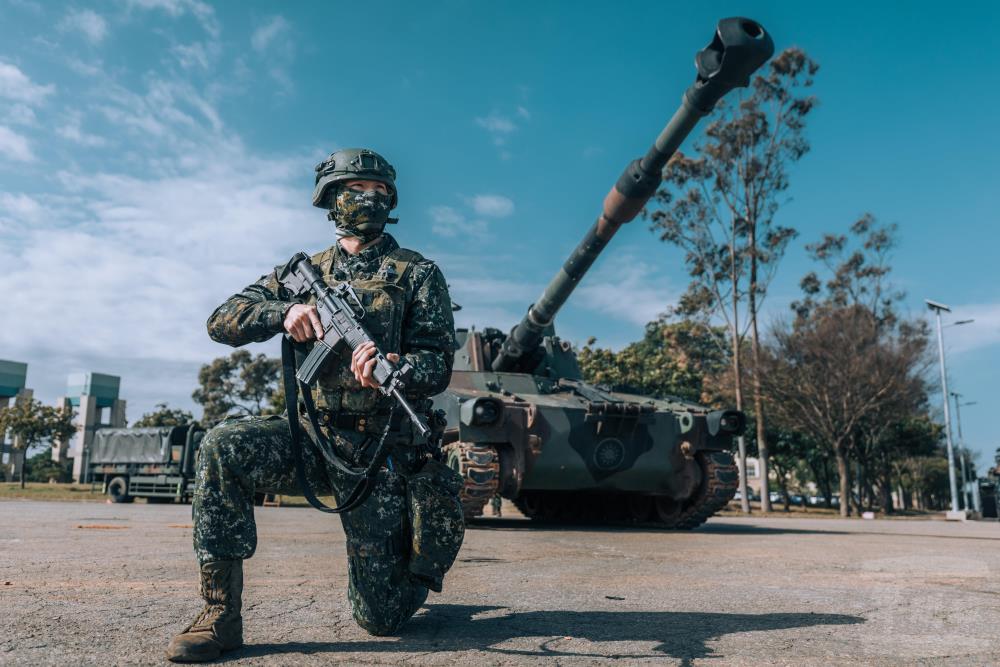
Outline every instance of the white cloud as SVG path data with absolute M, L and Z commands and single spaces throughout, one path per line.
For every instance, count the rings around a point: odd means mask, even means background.
M 494 110 L 485 116 L 475 118 L 476 124 L 485 129 L 491 137 L 493 145 L 497 148 L 499 157 L 504 160 L 510 159 L 511 155 L 506 146 L 512 134 L 518 130 L 519 126 L 512 117 Z M 523 122 L 531 119 L 531 113 L 523 106 L 517 106 L 514 115 Z
M 12 105 L 7 109 L 4 120 L 12 124 L 30 126 L 34 126 L 37 122 L 37 116 L 32 108 L 24 104 L 18 103 Z
M 493 134 L 509 134 L 513 132 L 517 129 L 517 125 L 508 117 L 492 111 L 488 116 L 482 117 L 477 117 L 475 120 L 477 124 Z
M 128 5 L 132 8 L 144 10 L 157 10 L 165 12 L 172 18 L 179 18 L 187 14 L 191 14 L 208 34 L 214 37 L 218 37 L 220 31 L 218 22 L 213 8 L 200 0 L 128 0 Z
M 32 105 L 41 103 L 50 95 L 55 92 L 55 86 L 51 84 L 45 85 L 37 85 L 15 65 L 7 63 L 0 62 L 0 98 L 3 98 Z
M 84 147 L 100 147 L 107 143 L 103 137 L 87 133 L 81 129 L 82 119 L 82 115 L 78 112 L 72 112 L 69 117 L 66 123 L 61 126 L 56 130 L 58 134 L 64 138 Z
M 448 206 L 433 206 L 428 211 L 428 215 L 430 216 L 432 224 L 431 228 L 433 233 L 443 237 L 450 238 L 457 236 L 463 230 L 465 222 L 465 217 L 452 207 Z
M 596 270 L 587 275 L 573 297 L 575 304 L 591 310 L 595 310 L 632 324 L 643 325 L 655 319 L 666 310 L 667 306 L 675 302 L 677 294 L 669 292 L 665 287 L 667 281 L 664 275 L 653 266 L 625 253 L 616 255 L 613 261 L 605 262 Z
M 949 350 L 959 355 L 980 350 L 984 348 L 1000 344 L 1000 303 L 983 303 L 979 304 L 951 305 L 952 310 L 951 319 L 955 321 L 960 320 L 973 319 L 974 321 L 966 325 L 945 328 L 944 334 Z M 933 332 L 934 323 L 932 320 L 931 324 Z
M 58 26 L 60 31 L 66 33 L 78 33 L 82 35 L 93 44 L 98 44 L 106 37 L 108 29 L 106 20 L 92 10 L 71 10 L 60 22 Z
M 37 200 L 32 197 L 25 194 L 15 194 L 4 192 L 0 194 L 0 211 L 14 218 L 25 222 L 32 223 L 38 221 L 42 216 L 43 211 L 42 207 Z
M 22 314 L 24 324 L 0 330 L 0 349 L 5 357 L 29 362 L 32 385 L 48 403 L 62 393 L 68 369 L 121 373 L 132 419 L 161 401 L 188 408 L 199 365 L 231 351 L 207 338 L 204 321 L 220 302 L 299 250 L 316 252 L 334 242 L 330 224 L 310 204 L 311 168 L 319 155 L 304 150 L 264 157 L 246 147 L 226 126 L 208 91 L 183 78 L 143 77 L 140 89 L 117 82 L 112 74 L 89 81 L 88 106 L 116 124 L 115 141 L 128 148 L 117 158 L 84 169 L 71 162 L 55 166 L 37 190 L 0 192 L 0 265 L 5 267 L 5 286 L 12 294 L 4 303 Z M 109 139 L 85 132 L 91 117 L 80 111 L 62 111 L 51 121 L 52 134 L 83 145 L 95 146 Z M 29 139 L 0 124 L 0 156 L 23 160 L 33 159 Z M 77 343 L 69 350 L 51 335 L 56 329 L 80 332 Z
M 158 145 L 168 140 L 175 151 L 181 146 L 191 147 L 193 156 L 201 154 L 201 147 L 223 128 L 222 119 L 215 107 L 194 87 L 185 81 L 154 79 L 149 82 L 145 93 L 136 93 L 119 85 L 108 83 L 103 93 L 103 101 L 95 105 L 95 109 L 123 131 L 129 132 L 134 140 Z M 204 125 L 205 120 L 209 121 L 210 127 Z
M 56 357 L 65 361 L 64 369 L 87 364 L 87 370 L 118 369 L 126 386 L 144 383 L 150 399 L 144 408 L 127 397 L 139 414 L 160 399 L 187 405 L 199 365 L 230 350 L 210 341 L 205 333 L 205 318 L 220 302 L 299 250 L 318 251 L 333 241 L 328 224 L 308 205 L 309 187 L 300 177 L 315 160 L 311 154 L 264 160 L 246 151 L 237 139 L 220 138 L 203 146 L 194 158 L 161 156 L 137 173 L 67 171 L 57 174 L 54 187 L 67 194 L 66 207 L 83 220 L 69 226 L 62 215 L 50 215 L 31 194 L 4 194 L 0 199 L 0 224 L 5 242 L 0 243 L 0 265 L 5 266 L 6 305 L 20 313 L 21 325 L 0 330 L 0 346 L 5 356 L 30 362 Z M 187 380 L 165 385 L 147 381 L 141 374 L 166 367 L 179 379 L 184 366 Z M 70 355 L 50 333 L 57 329 L 81 332 Z M 16 234 L 5 233 L 11 221 L 16 222 Z
M 288 70 L 295 58 L 295 42 L 290 38 L 291 30 L 291 24 L 283 17 L 279 15 L 272 17 L 256 28 L 251 37 L 251 46 L 261 59 L 266 72 L 278 85 L 278 92 L 288 94 L 295 88 Z
M 491 194 L 482 194 L 462 198 L 470 210 L 467 214 L 451 206 L 443 205 L 434 206 L 428 209 L 428 214 L 431 220 L 431 232 L 441 237 L 452 238 L 463 236 L 482 239 L 488 237 L 489 223 L 482 218 L 502 218 L 510 215 L 514 209 L 514 204 L 509 198 Z
M 29 140 L 25 137 L 15 132 L 6 126 L 0 125 L 0 154 L 12 160 L 23 162 L 30 162 L 35 160 L 35 156 L 32 150 Z
M 175 56 L 182 67 L 188 69 L 196 66 L 208 70 L 210 63 L 210 58 L 209 51 L 214 49 L 200 42 L 188 44 L 177 44 L 172 47 L 171 51 Z
M 476 195 L 471 198 L 471 205 L 476 214 L 483 216 L 499 218 L 506 217 L 512 214 L 514 210 L 514 203 L 508 198 L 500 195 L 484 194 Z
M 75 72 L 84 76 L 94 77 L 102 73 L 103 69 L 103 64 L 99 59 L 91 63 L 87 63 L 75 57 L 70 57 L 66 62 L 68 67 Z
M 253 49 L 259 53 L 265 51 L 277 39 L 289 31 L 289 25 L 284 17 L 279 15 L 271 18 L 266 22 L 257 28 L 252 35 L 251 42 Z

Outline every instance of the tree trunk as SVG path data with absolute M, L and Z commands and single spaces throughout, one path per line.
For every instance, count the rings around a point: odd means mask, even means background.
M 739 304 L 735 280 L 735 268 L 732 268 L 732 278 L 734 286 L 732 304 L 733 313 L 731 331 L 733 354 L 734 394 L 737 410 L 742 411 L 743 407 L 741 355 L 738 322 L 738 310 Z M 745 437 L 741 434 L 738 438 L 739 474 L 739 487 L 741 498 L 741 509 L 743 513 L 749 514 L 751 510 L 748 495 Z
M 840 477 L 839 483 L 840 497 L 840 515 L 845 518 L 850 516 L 851 491 L 850 482 L 849 465 L 846 454 L 846 447 L 842 444 L 838 443 L 835 447 L 835 452 L 837 463 L 838 472 Z
M 760 363 L 760 351 L 757 318 L 757 307 L 756 298 L 757 282 L 756 229 L 756 225 L 753 221 L 749 226 L 750 274 L 748 293 L 748 312 L 751 328 L 752 384 L 751 388 L 756 427 L 756 434 L 758 449 L 759 469 L 762 483 L 761 500 L 761 512 L 766 513 L 771 511 L 769 495 L 769 455 L 766 437 L 766 429 L 759 373 Z
M 777 465 L 775 466 L 776 482 L 780 490 L 784 497 L 784 511 L 788 512 L 790 511 L 789 500 L 789 496 L 787 482 L 787 472 Z
M 832 488 L 827 460 L 823 459 L 821 464 L 816 464 L 812 462 L 807 462 L 812 472 L 817 485 L 824 499 L 823 504 L 826 509 L 831 509 L 832 505 Z

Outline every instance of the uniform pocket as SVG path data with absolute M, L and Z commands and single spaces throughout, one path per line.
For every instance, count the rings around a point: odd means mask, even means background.
M 464 481 L 460 476 L 442 463 L 432 460 L 426 463 L 420 471 L 407 479 L 407 498 L 411 527 L 412 540 L 409 573 L 419 583 L 436 592 L 441 592 L 444 575 L 453 564 L 463 542 L 465 529 L 463 510 L 458 495 Z

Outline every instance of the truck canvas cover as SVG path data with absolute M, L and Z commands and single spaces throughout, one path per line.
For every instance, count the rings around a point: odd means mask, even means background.
M 99 429 L 95 434 L 91 454 L 91 463 L 168 463 L 171 459 L 171 438 L 183 444 L 186 427 L 153 428 L 111 429 Z

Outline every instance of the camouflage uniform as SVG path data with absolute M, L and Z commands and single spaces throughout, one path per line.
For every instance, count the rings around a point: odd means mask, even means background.
M 353 256 L 335 245 L 311 259 L 330 285 L 349 280 L 366 307 L 365 325 L 384 353 L 399 352 L 416 369 L 406 391 L 416 404 L 447 387 L 453 362 L 454 332 L 451 304 L 444 278 L 435 264 L 401 247 L 386 233 L 372 246 Z M 298 493 L 288 426 L 285 416 L 229 418 L 209 432 L 201 445 L 193 510 L 195 550 L 200 563 L 250 558 L 257 544 L 252 501 L 255 492 Z M 357 623 L 373 634 L 392 633 L 420 607 L 427 595 L 427 588 L 407 571 L 411 538 L 405 479 L 418 462 L 413 433 L 407 426 L 404 433 L 391 432 L 392 453 L 387 466 L 379 472 L 374 491 L 359 508 L 341 515 L 347 539 L 350 602 Z M 356 419 L 355 429 L 335 428 L 328 420 L 324 428 L 340 455 L 361 465 L 367 462 L 362 446 L 368 436 L 382 433 L 392 401 L 370 388 L 362 388 L 349 370 L 349 350 L 344 357 L 328 364 L 312 394 L 326 416 L 339 415 Z M 208 319 L 208 331 L 213 340 L 235 346 L 263 341 L 283 332 L 284 315 L 290 304 L 273 271 L 223 303 Z M 304 449 L 307 476 L 317 494 L 346 495 L 351 490 L 339 473 L 307 445 Z

